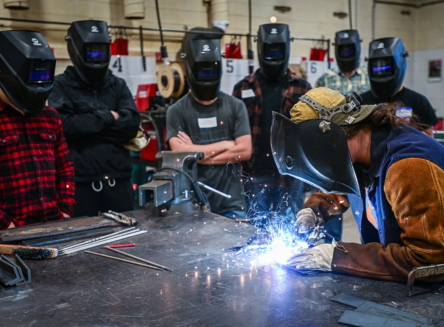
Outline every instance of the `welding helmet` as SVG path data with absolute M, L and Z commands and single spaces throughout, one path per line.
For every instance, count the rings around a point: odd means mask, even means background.
M 354 194 L 360 196 L 358 183 L 353 167 L 345 133 L 341 126 L 348 126 L 361 122 L 371 114 L 375 106 L 360 106 L 361 98 L 356 94 L 345 97 L 339 92 L 326 88 L 316 88 L 307 92 L 291 110 L 291 120 L 277 113 L 273 113 L 273 119 L 271 133 L 271 146 L 274 159 L 280 174 L 291 176 L 316 187 L 327 193 Z
M 68 35 L 64 38 L 67 42 L 68 53 L 77 72 L 83 81 L 88 84 L 97 85 L 103 81 L 107 73 L 110 60 L 110 40 L 107 23 L 103 21 L 85 20 L 87 21 L 76 21 L 72 23 L 68 30 Z
M 186 74 L 188 83 L 194 96 L 198 99 L 204 101 L 209 101 L 215 99 L 219 94 L 222 71 L 221 66 L 220 39 L 184 39 L 183 47 L 184 51 L 182 57 L 184 60 Z
M 368 70 L 372 93 L 380 99 L 387 100 L 398 92 L 403 83 L 404 78 L 407 66 L 407 62 L 406 58 L 408 54 L 400 38 L 383 38 L 372 41 L 369 46 Z
M 359 67 L 361 50 L 359 34 L 357 30 L 344 30 L 336 33 L 335 38 L 335 55 L 338 67 L 343 72 L 351 72 Z
M 46 102 L 53 87 L 53 83 L 56 60 L 47 42 L 39 32 L 33 31 L 14 30 L 0 32 L 0 87 L 13 105 L 22 111 L 28 113 L 41 112 L 44 108 Z
M 257 41 L 257 47 L 258 59 L 261 72 L 264 76 L 270 79 L 278 79 L 284 76 L 286 73 L 288 66 L 290 51 L 290 35 L 289 26 L 285 24 L 264 24 L 259 26 Z

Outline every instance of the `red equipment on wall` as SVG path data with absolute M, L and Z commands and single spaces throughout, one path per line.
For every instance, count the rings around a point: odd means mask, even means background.
M 128 47 L 128 39 L 125 28 L 118 28 L 116 33 L 115 35 L 115 39 L 114 41 L 110 43 L 111 55 L 127 55 L 129 54 Z
M 141 122 L 143 130 L 150 136 L 150 142 L 140 153 L 140 157 L 145 160 L 156 162 L 156 158 L 155 157 L 158 152 L 166 149 L 166 128 L 164 128 L 166 121 L 166 114 L 165 110 L 159 109 L 155 109 L 155 100 L 158 89 L 157 88 L 157 84 L 140 84 L 136 94 L 136 105 L 141 115 Z
M 150 98 L 156 96 L 157 89 L 157 85 L 155 84 L 142 84 L 137 87 L 139 88 L 138 89 L 136 95 L 136 105 L 139 111 L 142 111 L 149 110 L 151 106 L 150 105 Z
M 127 39 L 123 39 L 119 38 L 110 43 L 111 55 L 127 55 L 129 54 L 128 47 L 128 41 Z
M 230 43 L 225 44 L 225 58 L 230 59 L 242 59 L 241 43 L 240 43 L 239 39 L 233 38 Z

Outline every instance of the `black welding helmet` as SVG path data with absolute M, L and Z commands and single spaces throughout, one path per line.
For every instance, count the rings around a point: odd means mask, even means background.
M 285 24 L 264 24 L 259 26 L 257 41 L 257 45 L 258 59 L 261 72 L 264 76 L 270 79 L 279 79 L 285 75 L 288 67 L 290 52 L 290 35 L 289 26 Z
M 28 113 L 41 112 L 44 108 L 46 102 L 53 87 L 53 83 L 56 60 L 48 44 L 44 38 L 39 32 L 33 31 L 14 30 L 0 32 L 0 87 L 13 105 L 22 111 Z
M 72 62 L 77 72 L 85 83 L 96 85 L 103 81 L 107 73 L 110 60 L 110 40 L 107 23 L 103 21 L 85 20 L 87 21 L 76 21 L 72 23 L 68 30 L 68 34 L 66 37 L 68 52 Z
M 350 72 L 358 68 L 360 63 L 360 55 L 361 51 L 360 40 L 359 34 L 357 30 L 344 30 L 336 33 L 335 38 L 335 55 L 338 67 L 343 72 Z
M 371 42 L 369 46 L 368 71 L 372 91 L 375 96 L 383 100 L 387 100 L 398 92 L 403 83 L 404 78 L 407 66 L 407 62 L 406 58 L 408 54 L 400 38 L 381 38 Z
M 271 147 L 274 159 L 280 174 L 288 175 L 318 188 L 327 193 L 352 194 L 360 195 L 357 179 L 353 167 L 344 130 L 334 123 L 321 119 L 312 119 L 297 123 L 293 122 L 279 113 L 273 112 L 273 117 L 271 133 Z
M 193 39 L 184 41 L 183 47 L 184 51 L 182 57 L 184 60 L 186 74 L 189 85 L 194 96 L 198 99 L 204 101 L 209 101 L 215 99 L 219 94 L 222 71 L 221 64 L 220 39 Z

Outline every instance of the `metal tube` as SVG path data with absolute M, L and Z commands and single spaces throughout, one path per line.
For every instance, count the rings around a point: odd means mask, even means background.
M 349 13 L 349 17 L 350 29 L 353 29 L 352 18 L 352 7 L 351 0 L 348 1 Z
M 163 269 L 154 266 L 148 265 L 147 265 L 133 261 L 123 259 L 106 255 L 89 251 L 85 251 L 85 253 L 99 256 L 111 259 L 128 263 L 145 267 L 157 270 L 163 271 Z
M 372 11 L 372 40 L 376 39 L 375 38 L 375 18 L 376 6 L 376 2 L 377 4 L 376 0 L 373 0 Z
M 4 17 L 0 17 L 0 20 L 10 21 L 14 22 L 33 23 L 43 24 L 66 25 L 71 25 L 71 23 L 53 21 L 33 20 L 13 18 Z M 185 30 L 166 29 L 162 29 L 163 32 L 177 33 L 192 34 L 197 34 L 216 35 L 220 36 L 220 33 L 214 32 L 208 32 Z M 108 25 L 109 28 L 124 28 L 127 30 L 139 30 L 141 27 L 128 26 L 112 25 Z M 292 38 L 293 40 L 312 41 L 323 41 L 323 39 L 303 38 Z M 245 37 L 249 34 L 237 33 L 226 33 L 223 35 L 230 36 L 236 36 Z M 146 31 L 150 31 L 159 32 L 159 28 L 151 28 L 143 27 L 142 30 Z M 256 35 L 252 35 L 253 38 Z
M 161 43 L 162 47 L 164 45 L 163 32 L 161 24 L 161 22 L 159 10 L 158 0 L 155 0 L 156 11 L 157 15 L 158 24 L 160 33 Z
M 75 244 L 68 246 L 64 247 L 60 249 L 61 251 L 75 247 L 76 247 L 87 244 L 93 242 L 101 240 L 107 238 L 113 237 L 116 235 L 125 233 L 130 232 L 134 232 L 135 228 L 136 227 L 132 227 L 107 235 L 92 239 Z
M 68 251 L 62 251 L 64 252 L 60 255 L 65 255 L 70 254 L 84 250 L 101 245 L 119 240 L 135 236 L 146 233 L 148 231 L 144 230 L 143 230 L 130 234 L 120 235 L 115 238 L 111 239 L 108 239 L 89 244 L 86 245 L 82 247 L 66 250 Z
M 144 53 L 143 36 L 143 30 L 142 26 L 139 26 L 139 35 L 140 41 L 141 57 L 142 61 L 143 71 L 146 72 L 146 63 Z
M 325 40 L 327 41 L 327 54 L 328 68 L 329 70 L 331 65 L 330 58 L 330 46 L 331 42 L 330 39 Z
M 114 252 L 127 256 L 140 261 L 147 263 L 151 265 L 156 266 L 165 270 L 168 270 L 172 272 L 173 270 L 165 266 L 149 261 L 141 258 L 124 252 L 107 246 L 105 248 Z
M 231 197 L 231 195 L 224 193 L 203 183 L 201 182 L 197 182 L 199 185 L 213 192 L 230 199 Z

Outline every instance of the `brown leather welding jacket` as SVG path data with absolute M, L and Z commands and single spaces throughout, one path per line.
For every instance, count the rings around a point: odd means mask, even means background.
M 429 137 L 407 126 L 399 129 L 372 131 L 371 155 L 372 165 L 369 169 L 355 169 L 362 192 L 362 201 L 367 200 L 366 210 L 356 210 L 352 207 L 359 226 L 364 244 L 339 242 L 340 248 L 335 248 L 332 264 L 332 271 L 358 276 L 393 281 L 405 281 L 413 267 L 444 263 L 444 147 Z M 432 277 L 424 279 L 428 281 L 439 281 L 444 280 L 443 276 Z M 373 212 L 378 217 L 371 217 Z

